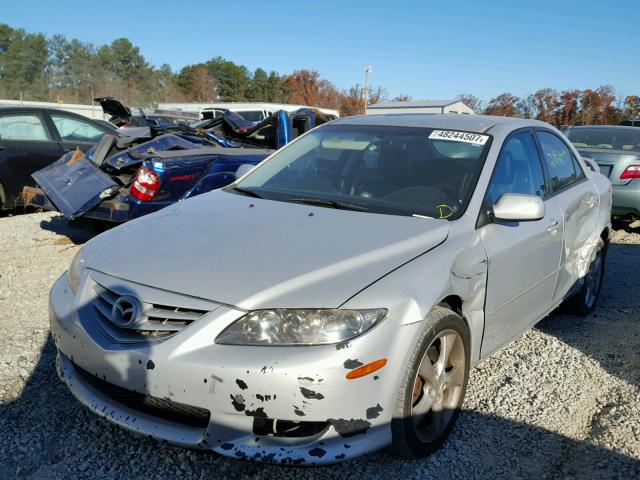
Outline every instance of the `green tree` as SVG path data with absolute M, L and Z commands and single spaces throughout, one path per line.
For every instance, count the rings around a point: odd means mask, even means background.
M 209 71 L 216 81 L 218 86 L 218 93 L 220 100 L 225 102 L 244 101 L 248 99 L 249 90 L 251 85 L 251 80 L 248 69 L 244 66 L 236 64 L 221 57 L 216 57 L 205 63 Z

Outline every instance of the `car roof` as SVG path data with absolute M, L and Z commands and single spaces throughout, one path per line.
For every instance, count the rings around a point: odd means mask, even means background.
M 6 105 L 8 106 L 0 106 L 0 113 L 7 112 L 18 112 L 22 111 L 27 112 L 47 112 L 51 114 L 61 114 L 68 115 L 84 119 L 91 121 L 96 120 L 91 118 L 81 115 L 77 113 L 62 109 L 44 107 L 32 106 Z
M 639 132 L 640 128 L 636 126 L 622 125 L 578 125 L 574 126 L 567 127 L 567 129 L 573 129 L 577 130 L 588 129 L 603 130 L 612 129 L 624 131 L 628 131 Z
M 332 125 L 368 125 L 414 127 L 449 129 L 483 133 L 498 125 L 510 124 L 515 129 L 530 126 L 550 126 L 546 123 L 536 120 L 473 114 L 468 115 L 456 114 L 385 114 L 377 115 L 365 115 L 346 117 L 333 121 Z

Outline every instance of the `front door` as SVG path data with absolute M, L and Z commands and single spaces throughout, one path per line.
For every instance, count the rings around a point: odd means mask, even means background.
M 494 205 L 504 193 L 516 193 L 541 196 L 545 204 L 545 216 L 541 220 L 524 222 L 493 221 L 480 227 L 478 233 L 484 244 L 488 259 L 488 276 L 485 309 L 485 328 L 481 354 L 485 356 L 516 337 L 546 314 L 550 310 L 560 262 L 563 234 L 563 221 L 562 212 L 555 198 L 547 198 L 547 186 L 531 130 L 526 130 L 512 135 L 504 143 L 486 194 L 485 205 Z
M 31 177 L 32 173 L 52 163 L 62 155 L 62 148 L 52 137 L 46 126 L 43 118 L 40 114 L 31 112 L 8 112 L 0 115 L 0 177 L 6 197 L 6 203 L 5 208 L 13 207 L 16 203 L 21 204 L 20 193 L 25 185 L 34 186 L 35 182 Z

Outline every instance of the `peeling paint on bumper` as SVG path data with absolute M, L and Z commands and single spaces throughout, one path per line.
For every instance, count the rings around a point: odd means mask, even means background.
M 308 347 L 247 347 L 216 345 L 214 340 L 218 333 L 244 313 L 228 307 L 219 307 L 177 335 L 152 346 L 104 348 L 84 329 L 77 312 L 85 297 L 71 293 L 65 273 L 56 283 L 51 291 L 50 314 L 51 331 L 59 352 L 57 364 L 59 375 L 77 399 L 95 413 L 131 431 L 187 447 L 211 450 L 226 456 L 272 463 L 315 465 L 328 464 L 362 455 L 388 445 L 391 440 L 390 425 L 397 394 L 406 363 L 407 348 L 418 336 L 420 322 L 403 325 L 390 317 L 366 334 L 346 344 Z M 208 410 L 211 414 L 207 428 L 196 428 L 144 413 L 115 401 L 84 380 L 75 365 L 109 384 L 152 397 Z M 314 435 L 296 438 L 254 434 L 253 428 L 255 417 L 292 421 L 327 422 L 327 427 Z M 389 358 L 389 363 L 375 374 L 354 380 L 346 380 L 347 365 L 372 361 L 382 357 Z

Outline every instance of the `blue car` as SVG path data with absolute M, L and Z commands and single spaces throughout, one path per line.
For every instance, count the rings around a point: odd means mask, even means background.
M 223 187 L 235 180 L 239 167 L 243 165 L 254 166 L 299 135 L 332 118 L 311 109 L 302 109 L 292 113 L 280 111 L 258 123 L 248 122 L 237 114 L 229 112 L 219 119 L 208 120 L 189 126 L 178 126 L 167 128 L 143 128 L 142 137 L 105 134 L 95 147 L 83 154 L 79 151 L 68 152 L 56 162 L 32 175 L 39 188 L 26 187 L 23 195 L 30 205 L 48 210 L 59 210 L 68 220 L 80 217 L 117 223 L 121 223 L 150 213 L 181 200 Z M 128 128 L 126 133 L 141 133 Z

